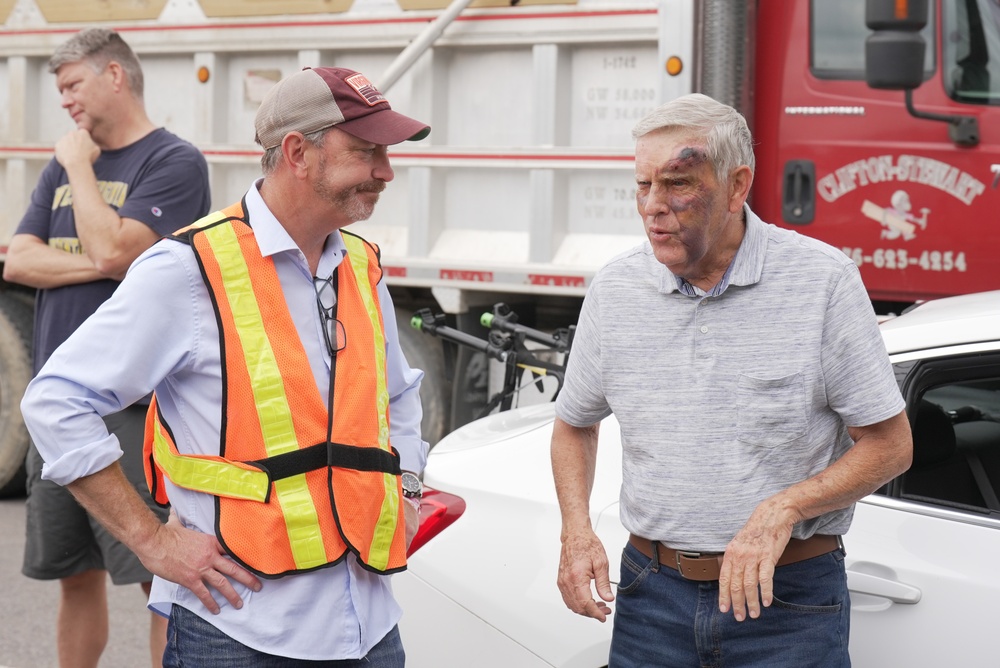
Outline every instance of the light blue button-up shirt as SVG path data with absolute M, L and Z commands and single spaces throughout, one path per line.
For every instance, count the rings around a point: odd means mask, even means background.
M 45 460 L 42 477 L 64 484 L 106 468 L 121 456 L 118 438 L 108 433 L 101 416 L 118 411 L 156 390 L 158 403 L 182 453 L 218 455 L 221 416 L 222 366 L 216 317 L 193 252 L 186 244 L 166 239 L 138 257 L 115 294 L 56 351 L 28 387 L 21 408 L 33 440 Z M 263 652 L 308 660 L 361 658 L 395 625 L 402 614 L 391 593 L 389 578 L 363 570 L 351 555 L 337 566 L 263 582 L 259 593 L 232 582 L 245 604 L 237 611 L 217 592 L 213 592 L 222 613 L 213 616 L 188 589 L 156 577 L 148 606 L 165 616 L 176 603 L 202 616 L 234 639 Z M 330 364 L 312 274 L 302 253 L 259 196 L 257 182 L 245 197 L 251 227 L 263 255 L 274 259 L 284 296 L 309 359 L 317 389 L 328 400 Z M 428 445 L 421 439 L 419 389 L 422 372 L 409 368 L 400 349 L 393 306 L 383 281 L 378 285 L 386 337 L 391 444 L 399 451 L 403 470 L 423 471 Z M 165 482 L 172 507 L 185 526 L 206 533 L 215 534 L 214 497 Z M 327 278 L 347 253 L 339 233 L 332 234 L 327 241 L 316 273 Z

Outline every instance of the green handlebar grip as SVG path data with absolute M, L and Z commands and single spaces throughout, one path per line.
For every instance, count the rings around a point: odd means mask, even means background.
M 411 319 L 410 323 L 412 327 L 419 330 L 422 329 L 423 322 L 423 318 L 418 315 L 414 315 Z
M 491 313 L 483 313 L 480 319 L 480 323 L 483 327 L 490 328 L 494 319 L 494 315 Z

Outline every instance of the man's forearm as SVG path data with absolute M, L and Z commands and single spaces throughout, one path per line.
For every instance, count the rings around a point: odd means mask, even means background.
M 875 425 L 849 430 L 856 442 L 848 452 L 824 471 L 771 498 L 789 513 L 793 524 L 849 506 L 878 488 L 907 469 L 912 461 L 912 439 L 906 414 L 902 412 L 896 416 Z
M 66 172 L 73 190 L 73 208 L 75 224 L 82 248 L 97 268 L 119 254 L 119 245 L 118 240 L 122 232 L 123 221 L 116 211 L 105 202 L 92 167 L 89 163 L 73 164 Z
M 68 487 L 81 504 L 113 535 L 129 548 L 153 574 L 190 590 L 212 614 L 218 614 L 220 607 L 211 594 L 211 590 L 217 590 L 237 609 L 242 607 L 244 601 L 229 580 L 234 580 L 255 591 L 260 591 L 261 583 L 255 576 L 228 557 L 215 536 L 184 528 L 174 515 L 166 524 L 161 524 L 126 479 L 119 465 L 116 463 L 103 470 L 70 483 Z
M 147 506 L 126 478 L 119 464 L 117 462 L 103 470 L 70 483 L 67 487 L 83 507 L 114 536 L 134 552 L 142 561 L 144 547 L 149 544 L 153 536 L 162 524 Z
M 557 418 L 554 425 L 551 447 L 551 454 L 554 480 L 563 521 L 563 533 L 590 527 L 589 508 L 589 500 L 593 485 L 596 469 L 598 430 L 599 425 L 583 428 L 574 427 Z
M 48 289 L 91 282 L 108 278 L 99 272 L 87 255 L 73 253 L 50 247 L 43 243 L 16 243 L 13 239 L 4 268 L 4 280 L 39 289 Z

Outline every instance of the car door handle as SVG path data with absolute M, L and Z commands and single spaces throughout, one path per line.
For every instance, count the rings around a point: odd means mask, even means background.
M 865 594 L 885 598 L 893 602 L 903 604 L 915 604 L 920 601 L 922 593 L 918 588 L 892 579 L 847 569 L 848 587 L 851 592 Z

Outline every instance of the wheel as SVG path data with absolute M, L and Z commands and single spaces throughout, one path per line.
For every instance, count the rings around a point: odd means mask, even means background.
M 481 417 L 489 399 L 489 360 L 485 354 L 465 347 L 459 347 L 456 354 L 455 388 L 451 399 L 451 429 L 456 429 Z
M 421 425 L 422 437 L 433 447 L 448 431 L 450 408 L 451 380 L 446 373 L 442 342 L 437 338 L 420 332 L 409 325 L 412 314 L 397 308 L 396 313 L 401 348 L 410 366 L 422 370 L 424 374 L 420 389 L 423 416 Z
M 32 373 L 30 357 L 33 309 L 30 304 L 11 294 L 2 294 L 0 298 L 0 497 L 17 496 L 25 492 L 25 472 L 24 463 L 29 444 L 29 437 L 20 412 L 20 402 Z

